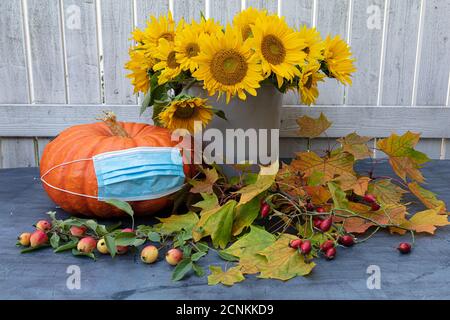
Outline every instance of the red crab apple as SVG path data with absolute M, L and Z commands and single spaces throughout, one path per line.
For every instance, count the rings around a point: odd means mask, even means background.
M 47 231 L 51 229 L 52 225 L 49 221 L 43 220 L 41 220 L 36 223 L 36 229 L 43 231 Z
M 333 247 L 333 248 L 328 249 L 325 254 L 325 257 L 329 260 L 330 260 L 334 259 L 337 251 L 336 252 L 336 248 Z
M 332 224 L 332 218 L 331 217 L 324 220 L 320 223 L 319 229 L 323 232 L 327 232 L 331 228 Z
M 77 250 L 81 252 L 87 253 L 91 253 L 96 247 L 97 246 L 97 242 L 94 238 L 90 237 L 84 237 L 78 242 L 77 246 Z
M 76 237 L 80 237 L 84 236 L 85 233 L 87 229 L 85 226 L 72 226 L 70 229 L 70 231 L 71 235 Z
M 308 254 L 310 253 L 312 248 L 311 243 L 309 240 L 306 240 L 301 244 L 300 249 L 303 254 Z
M 270 212 L 270 207 L 265 201 L 261 206 L 260 213 L 262 218 L 263 218 L 267 217 Z
M 302 244 L 302 240 L 300 239 L 293 239 L 295 240 L 291 240 L 290 243 L 290 247 L 296 249 L 300 248 L 300 247 Z
M 402 254 L 406 254 L 410 253 L 411 249 L 411 244 L 410 244 L 406 242 L 402 242 L 402 244 L 401 242 L 397 248 Z
M 354 240 L 353 236 L 349 235 L 346 235 L 339 237 L 338 242 L 344 246 L 349 247 L 353 245 L 354 244 Z
M 116 246 L 116 253 L 119 255 L 123 255 L 127 253 L 129 248 L 128 246 Z
M 170 249 L 166 254 L 165 258 L 168 264 L 175 266 L 176 265 L 183 259 L 183 252 L 180 250 L 176 248 L 172 248 L 174 249 Z
M 327 240 L 320 245 L 320 249 L 324 252 L 327 252 L 329 249 L 334 248 L 335 244 L 333 240 Z
M 18 238 L 19 243 L 23 246 L 28 246 L 30 245 L 30 241 L 31 233 L 22 233 Z
M 122 232 L 125 233 L 134 233 L 136 232 L 132 229 L 130 228 L 129 228 L 122 229 Z
M 158 256 L 158 250 L 155 246 L 151 245 L 147 245 L 149 246 L 144 247 L 141 252 L 141 260 L 145 263 L 149 264 L 153 263 L 157 260 Z
M 48 239 L 48 237 L 46 233 L 41 230 L 37 230 L 33 232 L 30 237 L 30 243 L 31 247 L 35 248 L 44 244 L 47 243 Z

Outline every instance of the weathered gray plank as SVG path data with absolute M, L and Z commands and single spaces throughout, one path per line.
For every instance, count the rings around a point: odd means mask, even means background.
M 280 138 L 280 144 L 279 148 L 281 158 L 290 158 L 294 157 L 297 152 L 308 151 L 307 143 L 307 139 L 301 138 Z M 333 138 L 316 138 L 311 140 L 311 147 L 310 151 L 313 151 L 320 155 L 323 155 L 324 151 L 331 150 L 339 146 L 339 143 Z
M 347 31 L 349 4 L 349 0 L 338 0 L 332 1 L 326 0 L 326 1 L 317 1 L 317 29 L 321 34 L 324 40 L 329 33 L 332 36 L 339 35 L 345 39 Z M 344 103 L 344 86 L 334 79 L 325 79 L 325 81 L 318 84 L 319 92 L 319 96 L 316 103 L 318 105 L 339 105 Z
M 434 159 L 440 159 L 441 157 L 441 153 L 442 139 L 421 139 L 418 144 L 417 143 L 416 149 L 427 154 L 429 158 Z M 421 131 L 416 129 L 411 131 Z
M 421 0 L 407 0 L 403 1 L 390 1 L 390 5 L 388 13 L 388 22 L 386 34 L 386 50 L 384 68 L 382 93 L 381 104 L 388 105 L 402 105 L 406 106 L 411 105 L 413 88 L 417 41 L 417 33 L 419 28 L 420 8 Z
M 27 0 L 28 8 L 29 30 L 31 45 L 31 50 L 33 77 L 33 82 L 35 103 L 66 103 L 66 97 L 65 80 L 61 34 L 59 1 L 33 0 Z
M 102 28 L 103 46 L 104 72 L 105 99 L 106 103 L 115 104 L 135 104 L 137 99 L 133 94 L 133 89 L 130 82 L 126 77 L 127 72 L 124 68 L 125 63 L 129 60 L 128 50 L 131 45 L 130 37 L 133 26 L 133 18 L 132 1 L 126 0 L 117 0 L 113 1 L 101 1 Z
M 24 44 L 22 12 L 20 0 L 15 0 L 11 1 L 0 1 L 0 26 L 2 30 L 0 34 L 0 103 L 24 103 L 29 100 L 28 93 L 28 89 L 25 50 Z
M 99 61 L 99 55 L 97 43 L 96 9 L 94 0 L 64 0 L 64 7 L 65 45 L 67 61 L 69 95 L 68 99 L 69 103 L 101 103 L 100 90 Z
M 246 5 L 247 8 L 252 7 L 260 9 L 268 9 L 266 10 L 270 13 L 276 14 L 277 13 L 278 1 L 276 0 L 247 0 Z
M 169 0 L 136 0 L 137 23 L 137 27 L 142 28 L 146 28 L 146 21 L 149 20 L 152 15 L 156 17 L 160 15 L 166 15 L 169 10 Z
M 228 23 L 232 23 L 234 17 L 237 13 L 241 11 L 241 0 L 229 0 L 225 1 L 219 0 L 210 0 L 210 17 L 222 24 L 224 27 Z
M 347 89 L 346 105 L 377 105 L 379 78 L 379 72 L 381 56 L 382 38 L 382 33 L 384 17 L 384 0 L 359 0 L 353 2 L 353 11 L 351 33 L 351 39 L 350 39 L 352 50 L 356 59 L 357 72 L 353 75 L 353 85 Z
M 292 27 L 298 29 L 302 27 L 303 25 L 312 26 L 313 20 L 313 0 L 283 0 L 281 7 L 281 15 L 285 18 L 287 23 Z M 283 98 L 283 103 L 287 105 L 296 105 L 300 103 L 299 96 L 297 91 L 289 91 Z
M 47 137 L 41 137 L 37 138 L 37 151 L 36 153 L 38 157 L 35 161 L 39 164 L 42 157 L 42 154 L 47 144 L 53 140 L 53 138 Z
M 0 143 L 0 150 L 1 168 L 31 167 L 36 166 L 35 151 L 35 142 L 34 138 L 8 138 L 2 137 Z
M 201 12 L 205 13 L 205 0 L 186 0 L 184 1 L 174 1 L 174 20 L 179 21 L 182 17 L 186 21 L 190 22 L 193 19 L 199 21 L 201 16 Z
M 446 103 L 450 68 L 450 1 L 426 0 L 425 5 L 424 25 L 422 37 L 421 56 L 419 68 L 417 87 L 417 104 L 430 105 L 441 105 Z

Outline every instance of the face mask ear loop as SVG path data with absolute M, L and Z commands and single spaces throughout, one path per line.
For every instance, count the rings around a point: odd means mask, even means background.
M 68 165 L 74 163 L 85 161 L 90 161 L 93 159 L 91 158 L 88 158 L 84 159 L 80 159 L 67 162 L 57 165 L 51 168 L 44 173 L 40 178 L 41 181 L 47 186 L 59 191 L 67 193 L 73 195 L 90 198 L 93 199 L 99 199 L 97 198 L 99 197 L 90 195 L 82 194 L 59 188 L 48 183 L 44 178 L 47 175 L 52 171 L 60 167 Z

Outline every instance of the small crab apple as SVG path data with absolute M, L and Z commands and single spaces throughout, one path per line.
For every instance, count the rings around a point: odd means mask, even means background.
M 36 223 L 36 229 L 43 231 L 47 231 L 51 229 L 52 225 L 49 221 L 43 220 L 41 220 Z
M 378 203 L 375 202 L 371 204 L 371 209 L 372 211 L 376 211 L 380 210 L 381 207 L 380 206 Z
M 261 217 L 263 218 L 267 217 L 270 212 L 270 208 L 269 203 L 268 205 L 265 201 L 261 206 L 260 211 Z
M 289 247 L 296 249 L 300 248 L 300 247 L 302 244 L 302 240 L 300 239 L 293 239 L 295 240 L 291 240 L 289 245 L 291 246 Z
M 109 254 L 109 251 L 107 247 L 106 242 L 104 238 L 101 238 L 97 243 L 97 251 L 98 251 L 103 254 Z
M 119 255 L 123 255 L 127 253 L 129 248 L 128 246 L 116 246 L 116 253 Z
M 97 245 L 97 241 L 93 238 L 88 236 L 89 237 L 85 237 L 80 240 L 77 245 L 77 250 L 84 253 L 90 253 L 95 249 Z
M 22 233 L 18 238 L 19 243 L 23 246 L 28 246 L 30 245 L 30 241 L 31 233 Z
M 141 260 L 145 263 L 149 264 L 153 263 L 157 260 L 158 256 L 158 250 L 155 246 L 151 245 L 147 245 L 149 246 L 144 247 L 141 252 Z
M 337 252 L 335 247 L 331 247 L 333 248 L 330 248 L 326 251 L 325 256 L 328 260 L 331 260 L 335 258 L 336 254 L 336 252 Z
M 44 244 L 47 243 L 48 239 L 48 237 L 46 233 L 41 230 L 37 230 L 33 232 L 30 237 L 30 243 L 31 247 L 35 248 Z
M 327 240 L 321 244 L 320 247 L 321 251 L 326 252 L 330 249 L 333 248 L 334 248 L 335 244 L 333 240 Z
M 332 225 L 332 218 L 330 217 L 328 218 L 323 220 L 320 224 L 319 229 L 323 232 L 325 232 L 329 231 Z
M 183 253 L 180 249 L 174 248 L 172 249 L 170 249 L 166 254 L 165 258 L 168 264 L 175 266 L 176 265 L 183 259 Z
M 406 254 L 410 253 L 411 249 L 411 244 L 410 244 L 406 242 L 402 242 L 402 244 L 401 242 L 397 248 L 402 254 Z
M 342 245 L 348 247 L 352 246 L 354 243 L 354 237 L 350 235 L 344 235 L 340 237 L 339 236 L 338 242 Z
M 309 254 L 311 252 L 312 246 L 310 241 L 308 240 L 306 240 L 301 244 L 300 249 L 303 254 Z
M 121 232 L 126 233 L 135 233 L 135 231 L 131 228 L 126 228 L 121 230 L 123 231 Z
M 71 235 L 76 237 L 80 237 L 84 236 L 85 233 L 87 229 L 85 226 L 72 226 L 70 229 L 70 231 Z
M 364 194 L 363 200 L 368 203 L 375 203 L 376 201 L 376 197 L 372 194 L 366 194 L 365 196 Z

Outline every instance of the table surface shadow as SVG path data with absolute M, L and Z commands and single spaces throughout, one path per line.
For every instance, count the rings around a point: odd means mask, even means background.
M 206 276 L 199 278 L 193 275 L 181 282 L 171 282 L 171 267 L 163 262 L 147 266 L 141 263 L 137 254 L 130 254 L 113 259 L 108 256 L 100 256 L 96 262 L 86 258 L 74 257 L 69 253 L 54 254 L 50 249 L 22 255 L 15 245 L 17 234 L 32 230 L 32 224 L 45 217 L 46 211 L 57 210 L 59 217 L 67 217 L 65 213 L 55 207 L 45 193 L 40 183 L 37 168 L 0 170 L 0 299 L 164 299 L 168 300 L 183 299 L 237 299 L 241 300 L 264 299 L 270 300 L 291 299 L 450 299 L 450 227 L 438 229 L 435 236 L 417 236 L 414 251 L 408 255 L 401 255 L 394 249 L 401 240 L 411 241 L 408 236 L 402 237 L 381 232 L 362 244 L 346 249 L 340 249 L 335 260 L 329 261 L 318 259 L 316 267 L 309 276 L 296 278 L 286 282 L 275 280 L 259 279 L 255 276 L 249 276 L 247 280 L 231 287 L 219 286 L 208 286 Z M 439 194 L 440 198 L 450 204 L 450 189 L 448 183 L 450 176 L 450 161 L 433 161 L 423 168 L 427 182 L 427 188 Z M 81 274 L 81 288 L 72 290 L 67 288 L 68 266 L 79 265 Z M 371 265 L 380 270 L 381 280 L 379 289 L 370 289 L 367 284 L 371 275 Z M 212 251 L 201 263 L 205 266 L 216 264 L 224 267 L 225 263 Z M 380 175 L 390 174 L 387 163 L 383 162 L 377 166 L 376 173 Z M 366 170 L 369 166 L 363 163 L 357 170 Z M 413 204 L 410 213 L 422 208 Z M 151 223 L 155 218 L 141 221 Z

